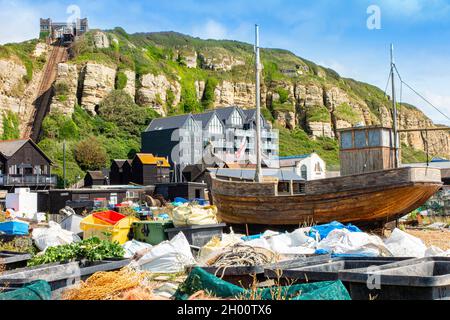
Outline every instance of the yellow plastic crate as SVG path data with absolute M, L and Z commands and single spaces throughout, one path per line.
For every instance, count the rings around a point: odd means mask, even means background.
M 122 245 L 128 241 L 128 235 L 131 227 L 134 222 L 139 222 L 140 220 L 134 217 L 127 217 L 121 220 L 114 225 L 100 224 L 96 221 L 99 221 L 92 216 L 93 215 L 89 215 L 80 222 L 80 227 L 83 231 L 83 235 L 84 239 L 88 239 L 94 237 L 104 240 L 108 240 L 113 242 L 117 242 Z

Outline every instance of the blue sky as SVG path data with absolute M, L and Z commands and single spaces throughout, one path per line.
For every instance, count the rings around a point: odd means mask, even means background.
M 261 46 L 288 49 L 300 56 L 334 69 L 344 76 L 350 77 L 376 85 L 384 90 L 389 70 L 389 44 L 394 42 L 397 65 L 405 80 L 450 116 L 450 0 L 316 0 L 312 1 L 296 0 L 168 0 L 87 1 L 46 1 L 42 0 L 26 1 L 0 0 L 0 43 L 22 41 L 38 36 L 38 17 L 50 17 L 54 20 L 66 20 L 69 15 L 66 11 L 69 5 L 74 4 L 80 8 L 82 17 L 88 17 L 92 28 L 106 29 L 121 26 L 129 32 L 175 31 L 203 38 L 230 39 L 253 42 L 253 25 L 257 22 L 261 27 Z M 450 125 L 450 121 L 405 89 L 403 95 L 405 101 L 417 105 L 436 122 Z M 367 26 L 367 8 L 371 5 L 377 5 L 381 11 L 381 29 L 369 30 Z

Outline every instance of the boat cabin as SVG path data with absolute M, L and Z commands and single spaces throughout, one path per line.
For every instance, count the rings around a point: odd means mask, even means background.
M 338 130 L 340 139 L 340 152 L 341 176 L 353 175 L 371 172 L 391 169 L 395 168 L 395 147 L 393 129 L 385 127 L 355 127 Z

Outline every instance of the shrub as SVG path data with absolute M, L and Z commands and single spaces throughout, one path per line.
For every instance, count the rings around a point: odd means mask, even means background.
M 78 163 L 83 170 L 99 170 L 103 168 L 106 164 L 108 159 L 106 151 L 95 136 L 91 136 L 76 144 L 75 149 L 75 158 Z
M 315 106 L 308 108 L 308 109 L 306 113 L 307 114 L 307 118 L 309 122 L 330 122 L 331 118 L 330 114 L 328 110 L 325 106 Z
M 18 115 L 9 110 L 3 113 L 3 131 L 2 140 L 5 140 L 18 139 L 20 136 L 19 119 Z
M 126 74 L 123 72 L 119 71 L 117 74 L 116 81 L 116 89 L 121 90 L 122 90 L 126 87 L 128 79 L 127 78 Z
M 183 81 L 182 84 L 181 103 L 181 107 L 180 109 L 185 113 L 198 112 L 202 109 L 200 104 L 197 99 L 197 96 L 195 88 L 193 83 L 187 81 Z
M 75 123 L 72 119 L 67 117 L 67 120 L 63 122 L 62 126 L 60 126 L 59 133 L 59 138 L 62 139 L 70 140 L 74 140 L 78 139 L 79 135 L 79 129 Z
M 55 95 L 59 95 L 57 96 L 63 95 L 67 95 L 69 92 L 69 85 L 64 81 L 59 81 L 55 83 L 54 87 Z
M 215 100 L 215 90 L 218 84 L 218 80 L 215 78 L 211 77 L 206 80 L 204 93 L 202 99 L 202 104 L 205 109 L 209 109 L 212 108 Z
M 278 94 L 280 98 L 279 97 L 279 101 L 282 105 L 283 104 L 287 102 L 288 102 L 289 98 L 289 91 L 286 89 L 282 88 L 278 88 L 277 91 Z
M 336 107 L 335 111 L 335 115 L 338 119 L 346 121 L 353 125 L 358 123 L 361 120 L 359 116 L 355 111 L 349 104 L 345 103 L 342 104 Z

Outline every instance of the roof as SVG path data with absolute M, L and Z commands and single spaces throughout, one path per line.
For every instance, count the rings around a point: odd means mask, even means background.
M 145 131 L 167 130 L 172 129 L 177 129 L 183 127 L 183 126 L 190 117 L 192 117 L 191 114 L 186 114 L 184 115 L 180 115 L 171 117 L 159 118 L 153 119 L 152 121 Z
M 256 115 L 256 109 L 244 109 L 242 110 L 245 115 L 247 119 L 247 121 L 255 119 Z
M 12 156 L 21 148 L 28 142 L 45 158 L 52 164 L 53 162 L 39 147 L 39 146 L 30 139 L 18 139 L 16 140 L 6 140 L 0 141 L 0 152 L 4 157 L 9 158 Z
M 440 161 L 436 162 L 430 162 L 429 164 L 425 163 L 418 163 L 406 164 L 402 164 L 401 167 L 426 167 L 444 169 L 450 169 L 450 161 Z
M 446 162 L 450 162 L 449 160 L 441 157 L 434 157 L 431 161 L 431 163 Z
M 8 158 L 14 155 L 22 146 L 26 144 L 29 140 L 25 139 L 23 140 L 12 140 L 0 141 L 0 151 L 4 156 Z
M 380 129 L 389 130 L 393 130 L 392 128 L 384 126 L 358 126 L 354 127 L 344 128 L 337 129 L 337 132 L 342 132 L 356 130 L 367 130 Z
M 197 114 L 188 114 L 169 117 L 153 119 L 149 126 L 145 130 L 146 132 L 153 131 L 157 131 L 175 129 L 181 128 L 185 124 L 187 120 L 191 117 L 196 121 L 202 123 L 202 127 L 205 129 L 215 114 L 223 124 L 228 119 L 236 109 L 244 119 L 244 123 L 249 121 L 255 118 L 256 113 L 256 109 L 250 109 L 244 110 L 239 107 L 235 106 L 231 106 L 229 107 L 220 108 Z
M 231 169 L 220 168 L 216 169 L 207 169 L 218 177 L 226 177 L 247 180 L 254 180 L 255 174 L 255 169 Z M 279 181 L 304 181 L 304 179 L 299 176 L 292 171 L 285 171 L 277 169 L 262 169 L 263 176 L 279 178 Z
M 279 157 L 279 160 L 294 160 L 299 159 L 299 160 L 308 158 L 312 156 L 312 154 L 303 154 L 305 155 L 289 156 L 283 157 Z
M 202 128 L 205 129 L 208 125 L 209 123 L 216 114 L 216 112 L 214 111 L 210 111 L 205 113 L 195 114 L 193 116 L 194 120 L 198 121 L 202 123 Z
M 123 166 L 127 161 L 128 160 L 113 160 L 113 162 L 117 164 L 118 168 L 122 168 Z
M 91 179 L 98 180 L 104 180 L 105 178 L 105 174 L 101 171 L 87 171 L 87 175 L 89 175 L 93 178 Z
M 170 167 L 170 165 L 167 159 L 163 157 L 156 157 L 152 154 L 147 154 L 139 153 L 141 154 L 136 154 L 136 157 L 140 160 L 142 164 L 147 165 L 157 165 L 163 167 Z
M 220 108 L 215 110 L 216 113 L 219 119 L 223 122 L 225 122 L 232 114 L 236 109 L 243 117 L 244 123 L 246 119 L 246 115 L 243 113 L 241 108 L 234 106 L 229 106 L 231 107 Z

